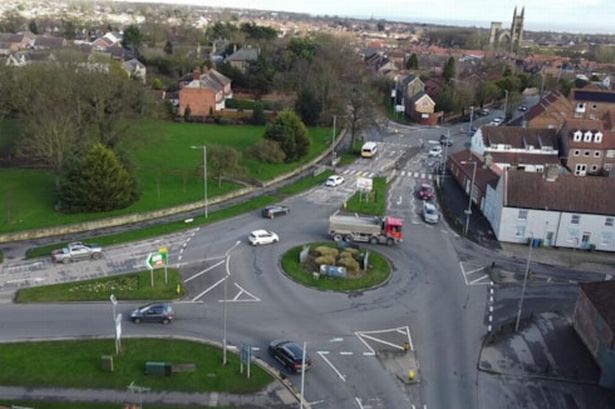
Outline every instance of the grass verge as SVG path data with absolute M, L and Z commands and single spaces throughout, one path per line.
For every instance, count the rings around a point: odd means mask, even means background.
M 334 278 L 321 276 L 320 278 L 313 278 L 312 271 L 308 271 L 299 261 L 299 255 L 304 245 L 289 249 L 282 257 L 281 263 L 284 272 L 293 280 L 307 286 L 323 290 L 342 291 L 358 291 L 367 289 L 383 283 L 390 276 L 390 265 L 384 256 L 377 252 L 370 250 L 369 257 L 369 268 L 364 276 L 352 279 L 344 278 Z M 313 248 L 322 245 L 335 248 L 336 244 L 329 242 L 311 243 L 309 245 Z
M 17 400 L 0 400 L 0 406 L 8 406 L 10 409 L 11 405 L 36 409 L 119 409 L 122 407 L 116 403 L 104 403 L 82 402 L 63 402 L 41 401 L 37 400 L 33 401 Z M 154 405 L 148 404 L 146 409 L 204 409 L 209 408 L 208 406 L 184 405 Z M 230 407 L 222 407 L 216 406 L 217 409 L 233 409 Z M 135 394 L 134 402 L 138 401 L 138 398 Z
M 136 385 L 147 387 L 160 391 L 251 393 L 261 390 L 272 381 L 271 376 L 258 366 L 253 364 L 250 379 L 239 374 L 239 355 L 230 353 L 226 367 L 222 365 L 222 350 L 213 346 L 182 340 L 144 339 L 129 339 L 122 339 L 122 350 L 119 356 L 114 356 L 114 371 L 110 373 L 102 371 L 100 356 L 114 354 L 114 340 L 89 340 L 30 342 L 2 344 L 0 351 L 0 359 L 3 363 L 3 369 L 0 373 L 0 384 L 33 387 L 44 385 L 48 387 L 94 388 L 110 388 L 124 390 L 133 380 Z M 196 364 L 196 370 L 192 372 L 176 373 L 169 377 L 145 376 L 144 367 L 147 361 L 165 362 L 173 364 L 190 363 Z
M 346 204 L 345 211 L 355 213 L 380 216 L 384 216 L 386 212 L 387 186 L 386 178 L 382 177 L 373 178 L 373 188 L 371 192 L 367 193 L 356 192 Z
M 164 269 L 154 270 L 154 286 L 151 287 L 151 278 L 149 270 L 140 272 L 67 283 L 20 289 L 16 294 L 15 301 L 19 303 L 50 302 L 77 301 L 107 301 L 112 293 L 118 300 L 168 300 L 180 297 L 183 293 L 183 286 L 180 274 L 176 269 L 168 268 L 168 285 L 164 281 Z M 177 291 L 179 285 L 179 294 Z

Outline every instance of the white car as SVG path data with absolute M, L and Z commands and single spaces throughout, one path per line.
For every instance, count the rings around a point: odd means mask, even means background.
M 334 187 L 340 185 L 344 182 L 344 178 L 342 176 L 338 175 L 332 175 L 326 180 L 325 185 L 330 187 Z
M 499 125 L 503 122 L 503 118 L 501 117 L 497 117 L 493 118 L 491 122 L 497 125 Z
M 265 230 L 255 230 L 250 233 L 248 240 L 252 246 L 270 244 L 279 242 L 279 238 L 277 234 L 273 232 Z
M 429 151 L 428 156 L 431 157 L 438 157 L 442 155 L 442 147 L 440 146 L 433 146 Z
M 437 209 L 435 205 L 429 202 L 425 201 L 424 203 L 423 201 L 423 207 L 422 212 L 423 218 L 426 223 L 434 224 L 438 223 L 439 219 L 439 214 Z

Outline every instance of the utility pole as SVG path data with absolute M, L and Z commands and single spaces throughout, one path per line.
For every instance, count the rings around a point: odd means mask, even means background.
M 209 218 L 208 217 L 208 203 L 207 180 L 207 153 L 206 146 L 204 145 L 202 146 L 191 146 L 191 149 L 198 149 L 202 148 L 203 150 L 203 176 L 204 198 L 204 211 L 205 219 Z
M 470 216 L 472 212 L 471 208 L 473 191 L 475 179 L 477 165 L 477 161 L 462 161 L 461 164 L 465 164 L 472 163 L 473 165 L 473 170 L 470 189 L 469 191 L 468 206 L 465 212 L 466 216 L 466 220 L 464 228 L 464 235 L 468 235 L 469 228 Z
M 530 234 L 529 247 L 529 251 L 524 277 L 522 288 L 521 296 L 519 302 L 516 323 L 515 328 L 515 332 L 518 332 L 519 328 L 522 311 L 522 309 L 527 282 L 532 253 L 533 243 L 533 234 Z
M 474 106 L 471 106 L 470 109 L 471 109 L 470 122 L 470 126 L 468 130 L 468 134 L 471 134 L 473 125 L 473 120 Z
M 509 91 L 506 89 L 504 90 L 505 94 L 505 98 L 504 111 L 504 122 L 508 121 L 507 120 L 507 114 L 508 114 L 507 110 L 508 102 Z
M 331 165 L 335 171 L 335 148 L 336 128 L 336 115 L 333 115 L 333 129 L 331 145 Z

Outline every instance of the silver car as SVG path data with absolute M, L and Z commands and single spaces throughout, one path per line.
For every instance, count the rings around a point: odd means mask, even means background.
M 425 222 L 431 224 L 437 224 L 439 220 L 440 216 L 438 211 L 435 205 L 432 203 L 425 201 L 423 204 L 422 214 Z

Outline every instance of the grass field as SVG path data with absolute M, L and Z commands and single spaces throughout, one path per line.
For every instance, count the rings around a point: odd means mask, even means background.
M 94 237 L 84 240 L 89 241 L 94 241 L 101 246 L 115 245 L 150 238 L 183 230 L 201 225 L 205 225 L 236 216 L 247 212 L 256 210 L 273 203 L 280 201 L 285 197 L 300 193 L 316 185 L 323 183 L 332 173 L 331 171 L 325 171 L 319 175 L 306 177 L 284 187 L 280 189 L 277 195 L 267 195 L 259 196 L 231 206 L 209 213 L 208 219 L 205 219 L 203 215 L 195 217 L 193 223 L 187 224 L 182 221 L 156 225 L 137 230 L 123 232 L 111 235 Z M 49 256 L 52 250 L 63 247 L 68 243 L 66 242 L 59 242 L 48 245 L 41 246 L 28 249 L 26 253 L 26 259 L 45 256 Z
M 314 278 L 311 271 L 307 271 L 299 262 L 299 255 L 304 245 L 289 249 L 282 257 L 281 264 L 284 271 L 290 278 L 304 285 L 324 290 L 341 291 L 358 291 L 373 287 L 385 281 L 390 276 L 390 266 L 385 257 L 378 253 L 370 250 L 369 259 L 369 267 L 364 276 L 352 279 L 346 278 L 334 278 L 322 276 L 318 278 Z M 314 248 L 321 245 L 332 247 L 336 247 L 336 244 L 329 242 L 323 242 L 321 243 L 309 243 L 310 247 Z
M 101 367 L 101 356 L 114 354 L 114 340 L 86 340 L 13 343 L 0 345 L 0 359 L 3 368 L 0 372 L 0 384 L 5 385 L 88 388 L 111 388 L 124 390 L 133 381 L 137 385 L 151 388 L 157 390 L 196 392 L 210 392 L 251 393 L 261 390 L 272 381 L 271 376 L 258 366 L 252 365 L 251 378 L 247 379 L 239 373 L 239 357 L 232 353 L 228 355 L 228 362 L 226 366 L 222 366 L 222 350 L 208 345 L 180 340 L 146 339 L 123 339 L 121 356 L 114 356 L 114 371 L 110 373 L 104 372 Z M 173 374 L 169 377 L 145 376 L 144 367 L 147 361 L 165 362 L 173 364 L 192 363 L 196 364 L 196 371 Z
M 122 406 L 116 403 L 103 403 L 81 402 L 63 402 L 41 401 L 34 401 L 14 400 L 10 401 L 6 400 L 0 400 L 0 406 L 6 406 L 11 407 L 11 405 L 35 409 L 122 409 Z M 210 407 L 205 406 L 187 405 L 156 405 L 148 404 L 144 407 L 148 409 L 205 409 Z M 216 409 L 233 409 L 229 407 L 216 406 Z M 135 398 L 130 403 L 138 402 L 138 398 L 136 395 Z
M 241 161 L 250 177 L 264 181 L 285 173 L 318 156 L 330 143 L 330 130 L 323 128 L 313 128 L 309 130 L 313 142 L 309 153 L 301 162 L 285 164 L 262 164 L 247 155 L 248 148 L 262 138 L 264 127 L 250 126 L 223 126 L 203 124 L 178 123 L 148 120 L 141 122 L 130 130 L 131 135 L 120 146 L 132 163 L 141 193 L 140 199 L 126 209 L 92 214 L 62 214 L 54 210 L 54 176 L 51 172 L 43 170 L 0 168 L 0 211 L 0 232 L 8 232 L 73 223 L 132 213 L 148 211 L 201 200 L 203 196 L 202 163 L 202 150 L 190 149 L 194 145 L 225 145 L 233 147 L 246 154 Z M 239 188 L 236 183 L 224 182 L 219 186 L 216 180 L 209 179 L 207 195 L 211 198 Z M 5 144 L 9 135 L 17 130 L 14 124 L 4 124 L 0 129 L 0 144 Z
M 77 301 L 107 301 L 112 293 L 119 300 L 168 300 L 180 297 L 183 293 L 183 287 L 180 275 L 176 269 L 168 268 L 168 284 L 164 284 L 164 269 L 154 270 L 154 286 L 151 288 L 151 278 L 149 270 L 136 273 L 118 275 L 81 281 L 43 286 L 20 289 L 16 294 L 15 301 L 19 303 L 48 302 Z M 179 293 L 176 291 L 179 284 Z
M 356 213 L 380 216 L 384 216 L 386 212 L 387 188 L 386 178 L 382 177 L 375 177 L 373 180 L 373 188 L 372 192 L 366 193 L 357 192 L 350 198 L 346 204 L 345 211 L 349 212 Z

